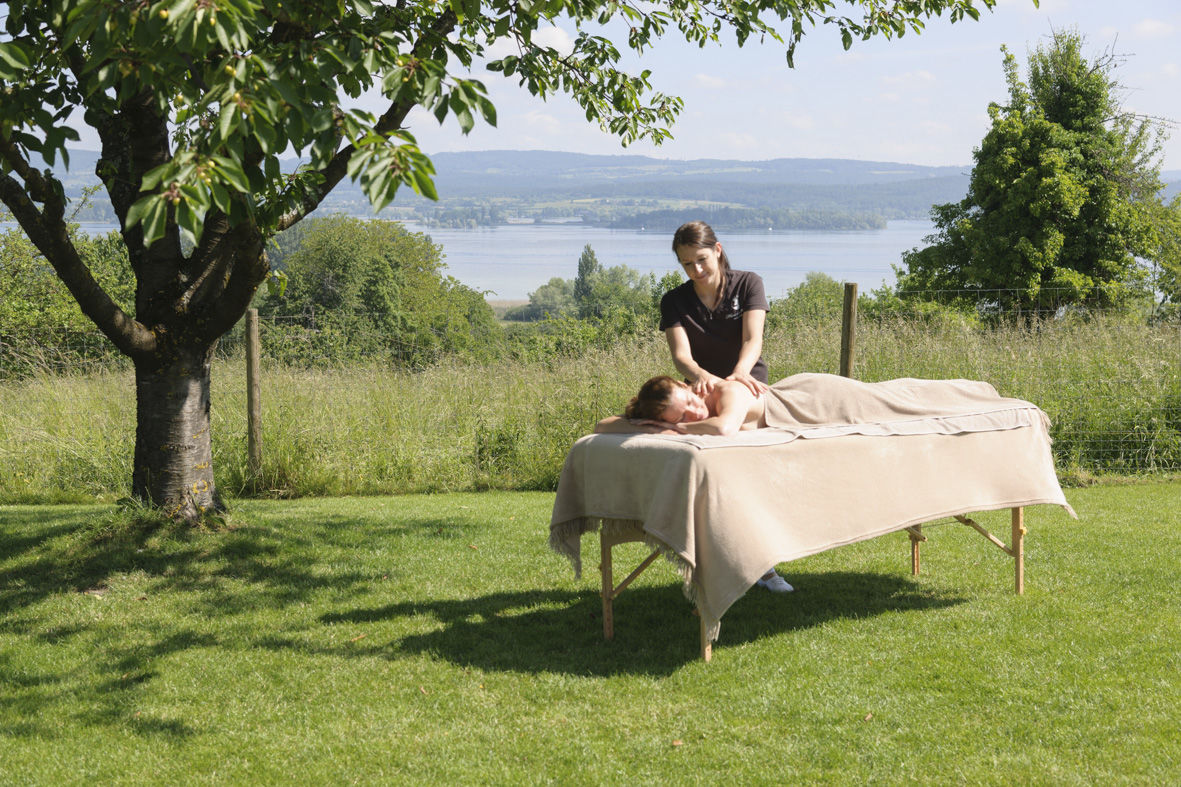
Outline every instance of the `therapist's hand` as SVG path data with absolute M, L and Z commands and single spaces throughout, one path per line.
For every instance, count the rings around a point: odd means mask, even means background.
M 690 389 L 699 396 L 704 397 L 710 393 L 716 384 L 722 381 L 722 379 L 703 370 L 701 374 L 692 384 Z
M 754 396 L 758 397 L 763 393 L 768 390 L 768 386 L 764 383 L 747 373 L 742 374 L 733 374 L 724 379 L 739 382 L 748 388 Z

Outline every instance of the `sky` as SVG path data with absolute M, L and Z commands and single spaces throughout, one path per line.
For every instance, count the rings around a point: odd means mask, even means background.
M 601 154 L 634 153 L 675 160 L 701 158 L 760 160 L 785 157 L 840 158 L 932 165 L 971 165 L 973 151 L 988 130 L 987 104 L 1006 100 L 1000 45 L 1006 44 L 1024 68 L 1027 54 L 1056 30 L 1076 29 L 1086 38 L 1088 55 L 1110 50 L 1123 58 L 1115 75 L 1125 88 L 1123 107 L 1140 114 L 1181 122 L 1181 2 L 1177 0 L 1040 0 L 999 0 L 992 11 L 952 25 L 946 18 L 930 20 L 922 33 L 889 40 L 856 41 L 849 51 L 843 50 L 835 26 L 809 30 L 797 50 L 794 69 L 787 68 L 782 47 L 772 44 L 737 47 L 733 39 L 701 49 L 667 37 L 632 63 L 651 70 L 654 89 L 682 97 L 686 106 L 672 131 L 674 139 L 658 146 L 643 142 L 626 147 L 588 121 L 573 102 L 560 94 L 544 102 L 496 73 L 477 71 L 497 107 L 498 127 L 478 126 L 465 137 L 451 118 L 441 126 L 426 110 L 414 110 L 407 125 L 426 153 L 497 149 L 548 150 Z M 1181 169 L 1181 127 L 1174 124 L 1162 158 L 1163 169 Z M 559 48 L 576 34 L 572 25 L 548 31 L 549 41 Z

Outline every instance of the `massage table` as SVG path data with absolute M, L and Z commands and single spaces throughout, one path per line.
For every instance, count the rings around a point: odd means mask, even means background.
M 832 375 L 797 375 L 774 386 L 809 388 L 815 408 L 801 407 L 795 414 L 806 422 L 741 432 L 732 436 L 595 434 L 575 442 L 561 471 L 549 532 L 550 547 L 571 560 L 576 576 L 581 576 L 581 536 L 599 532 L 604 637 L 613 638 L 613 599 L 662 554 L 677 568 L 700 621 L 701 655 L 709 662 L 724 612 L 774 565 L 897 531 L 909 531 L 912 574 L 920 571 L 921 524 L 950 517 L 972 527 L 1014 559 L 1016 593 L 1024 592 L 1024 508 L 1041 503 L 1061 506 L 1073 517 L 1054 472 L 1046 415 L 1032 403 L 996 396 L 990 385 L 968 381 L 945 381 L 974 393 L 960 401 L 955 390 L 925 414 L 922 401 L 931 389 L 929 381 L 901 380 L 878 384 L 834 381 Z M 634 540 L 646 543 L 653 552 L 617 586 L 613 582 L 612 548 Z M 1006 544 L 967 515 L 974 512 L 1011 509 L 1010 542 Z M 885 405 L 860 407 L 856 400 L 868 384 L 886 392 Z

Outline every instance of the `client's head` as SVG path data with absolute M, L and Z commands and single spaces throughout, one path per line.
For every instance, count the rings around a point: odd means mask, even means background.
M 678 381 L 667 375 L 660 375 L 650 379 L 643 384 L 638 394 L 629 401 L 624 413 L 626 418 L 654 420 L 675 423 L 697 421 L 708 417 L 708 408 L 703 400 L 692 391 L 685 383 Z

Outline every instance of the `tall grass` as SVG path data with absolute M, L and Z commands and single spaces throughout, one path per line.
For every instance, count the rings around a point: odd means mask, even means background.
M 980 330 L 957 326 L 921 326 L 912 321 L 870 324 L 861 328 L 858 338 L 862 358 L 858 377 L 874 380 L 903 376 L 982 379 L 992 383 L 1003 395 L 1034 401 L 1051 416 L 1056 461 L 1061 470 L 1125 474 L 1181 471 L 1181 330 L 1176 326 L 1141 326 L 1115 317 L 1099 318 L 1046 320 L 1031 324 L 1007 323 Z
M 504 361 L 496 364 L 445 362 L 417 373 L 375 366 L 306 369 L 263 365 L 263 470 L 261 479 L 251 479 L 246 468 L 245 375 L 242 361 L 218 360 L 213 371 L 214 454 L 218 483 L 230 495 L 298 496 L 553 488 L 569 445 L 604 415 L 617 413 L 642 381 L 655 372 L 673 372 L 662 337 L 622 339 L 612 348 L 537 362 Z M 1098 318 L 984 328 L 909 320 L 862 322 L 857 333 L 856 377 L 871 381 L 907 376 L 933 378 L 962 377 L 990 381 L 1002 394 L 1032 400 L 1051 416 L 1059 471 L 1068 476 L 1181 472 L 1181 330 L 1176 326 L 1146 326 Z M 0 382 L 0 503 L 77 501 L 115 498 L 127 494 L 134 429 L 134 392 L 130 372 L 99 372 Z M 803 371 L 837 371 L 840 321 L 832 318 L 799 319 L 769 333 L 764 351 L 774 379 Z
M 655 341 L 644 346 L 591 352 L 582 357 L 531 365 L 510 361 L 494 365 L 444 363 L 417 374 L 370 367 L 327 370 L 266 369 L 263 375 L 264 462 L 259 491 L 265 494 L 361 494 L 450 491 L 493 488 L 552 489 L 569 446 L 598 419 L 608 415 L 660 361 Z M 240 391 L 228 391 L 216 430 L 237 436 L 237 446 L 220 441 L 214 455 L 223 474 L 221 482 L 237 492 L 252 488 L 244 464 L 245 405 Z M 227 365 L 225 377 L 237 377 L 237 366 Z

